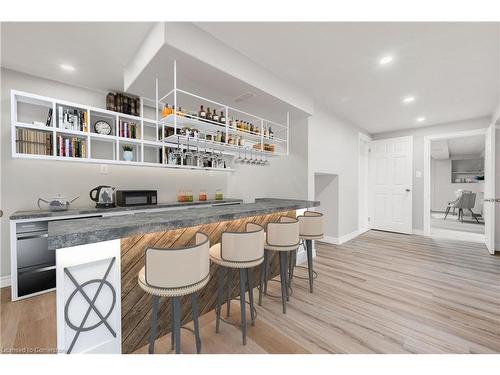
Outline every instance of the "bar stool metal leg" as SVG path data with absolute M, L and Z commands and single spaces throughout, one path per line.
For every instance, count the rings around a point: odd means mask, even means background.
M 287 267 L 286 262 L 286 252 L 282 251 L 279 251 L 280 274 L 282 301 L 282 303 L 283 313 L 286 314 L 286 308 L 287 290 L 287 286 L 286 277 L 287 279 L 286 271 Z
M 246 337 L 246 332 L 247 328 L 246 321 L 245 295 L 246 294 L 245 287 L 245 269 L 241 268 L 239 270 L 240 298 L 241 318 L 241 325 L 242 333 L 243 345 L 246 345 L 247 342 Z
M 253 270 L 252 268 L 246 268 L 247 276 L 248 289 L 249 297 L 250 313 L 251 319 L 251 326 L 255 326 L 254 304 L 253 283 Z
M 173 304 L 171 304 L 171 350 L 174 350 L 175 346 L 175 328 L 174 313 Z
M 181 321 L 180 312 L 180 297 L 173 297 L 172 300 L 172 305 L 174 321 L 174 326 L 175 348 L 175 352 L 176 354 L 180 354 L 181 343 L 180 336 L 180 325 Z
M 153 296 L 152 299 L 152 307 L 151 328 L 151 333 L 149 343 L 149 348 L 148 350 L 149 354 L 153 354 L 154 352 L 155 338 L 156 340 L 157 322 L 158 308 L 159 300 L 159 296 Z
M 193 322 L 194 326 L 194 330 L 196 346 L 196 350 L 197 354 L 201 354 L 201 341 L 199 331 L 199 323 L 198 318 L 199 314 L 198 309 L 197 292 L 196 292 L 191 295 L 192 313 Z
M 262 306 L 262 300 L 264 285 L 265 281 L 264 276 L 265 278 L 265 263 L 263 262 L 260 266 L 260 275 L 259 292 L 259 296 L 258 305 L 261 306 Z
M 219 266 L 218 274 L 217 289 L 218 296 L 217 297 L 216 318 L 216 333 L 219 333 L 220 329 L 220 324 L 222 305 L 223 298 L 224 284 L 224 276 L 226 272 L 224 267 Z
M 267 294 L 268 276 L 268 272 L 269 252 L 268 250 L 264 250 L 264 263 L 263 261 L 264 269 L 264 294 Z
M 229 317 L 230 315 L 231 300 L 232 294 L 232 282 L 233 274 L 231 269 L 229 267 L 227 270 L 227 288 L 226 307 L 226 317 Z
M 308 264 L 309 282 L 310 289 L 310 293 L 313 293 L 313 263 L 312 244 L 312 240 L 306 240 L 307 260 Z

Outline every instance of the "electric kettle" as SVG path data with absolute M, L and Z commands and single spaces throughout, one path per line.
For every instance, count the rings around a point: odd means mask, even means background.
M 96 208 L 104 208 L 115 207 L 116 205 L 115 192 L 115 188 L 110 186 L 98 186 L 90 191 L 89 195 L 92 200 L 96 202 Z

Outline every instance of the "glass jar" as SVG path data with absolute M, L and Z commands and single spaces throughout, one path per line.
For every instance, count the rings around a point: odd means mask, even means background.
M 215 193 L 215 200 L 223 200 L 223 194 L 221 189 L 217 189 Z
M 188 202 L 193 202 L 193 194 L 191 190 L 186 190 L 185 197 L 185 201 Z
M 199 196 L 199 201 L 207 201 L 207 197 L 206 190 L 202 189 L 201 191 L 200 189 Z
M 178 192 L 177 198 L 178 202 L 182 203 L 185 202 L 186 202 L 186 198 L 185 191 L 181 189 Z

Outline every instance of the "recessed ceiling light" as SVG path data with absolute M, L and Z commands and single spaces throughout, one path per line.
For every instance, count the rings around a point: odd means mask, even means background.
M 416 119 L 416 122 L 421 123 L 425 121 L 427 119 L 423 116 L 419 117 Z
M 387 65 L 391 63 L 394 59 L 395 58 L 391 55 L 385 55 L 387 56 L 383 56 L 379 61 L 379 64 L 382 65 Z
M 60 68 L 63 70 L 70 72 L 74 71 L 75 69 L 75 67 L 71 65 L 67 64 L 60 64 Z
M 402 101 L 403 101 L 403 103 L 407 104 L 411 103 L 415 101 L 415 97 L 413 96 L 406 96 L 408 97 L 404 97 Z

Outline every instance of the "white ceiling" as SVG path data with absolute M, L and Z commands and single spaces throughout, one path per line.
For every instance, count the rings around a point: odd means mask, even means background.
M 201 28 L 258 63 L 280 77 L 301 87 L 341 117 L 373 133 L 423 126 L 491 115 L 499 102 L 499 61 L 500 35 L 498 23 L 228 23 L 196 23 Z M 383 67 L 379 66 L 378 60 L 387 53 L 394 56 L 393 63 Z M 406 106 L 400 102 L 405 95 L 415 95 L 416 101 Z M 418 124 L 414 121 L 420 116 L 425 116 L 426 122 Z
M 151 27 L 153 23 L 99 22 L 16 22 L 10 23 L 2 22 L 1 42 L 1 66 L 45 78 L 99 90 L 123 90 L 123 68 L 136 51 Z M 75 72 L 61 71 L 60 64 L 68 64 L 74 66 Z
M 457 138 L 453 138 L 444 140 L 437 140 L 432 142 L 431 147 L 431 154 L 434 159 L 448 159 L 457 156 L 473 156 L 478 157 L 483 155 L 485 148 L 485 139 L 484 135 L 478 135 L 474 136 Z
M 499 24 L 487 23 L 219 23 L 196 23 L 200 27 L 288 82 L 299 87 L 332 110 L 340 117 L 373 133 L 415 127 L 415 117 L 426 116 L 423 126 L 490 115 L 499 101 Z M 152 23 L 111 22 L 99 23 L 48 23 L 2 23 L 2 66 L 27 73 L 67 83 L 99 90 L 123 90 L 123 68 L 135 53 L 151 27 Z M 144 91 L 151 93 L 152 77 L 171 77 L 170 68 L 173 56 L 181 60 L 180 84 L 189 90 L 203 88 L 202 94 L 225 100 L 254 89 L 248 85 L 210 67 L 181 55 L 172 50 L 146 69 L 134 90 L 140 94 Z M 236 106 L 254 113 L 256 108 L 279 115 L 288 107 L 272 96 L 256 90 L 257 97 Z M 381 68 L 377 63 L 379 58 L 388 52 L 396 56 L 392 65 Z M 405 95 L 415 95 L 416 101 L 409 105 L 402 105 L 401 100 Z M 75 72 L 64 72 L 58 66 L 62 63 L 75 65 Z

